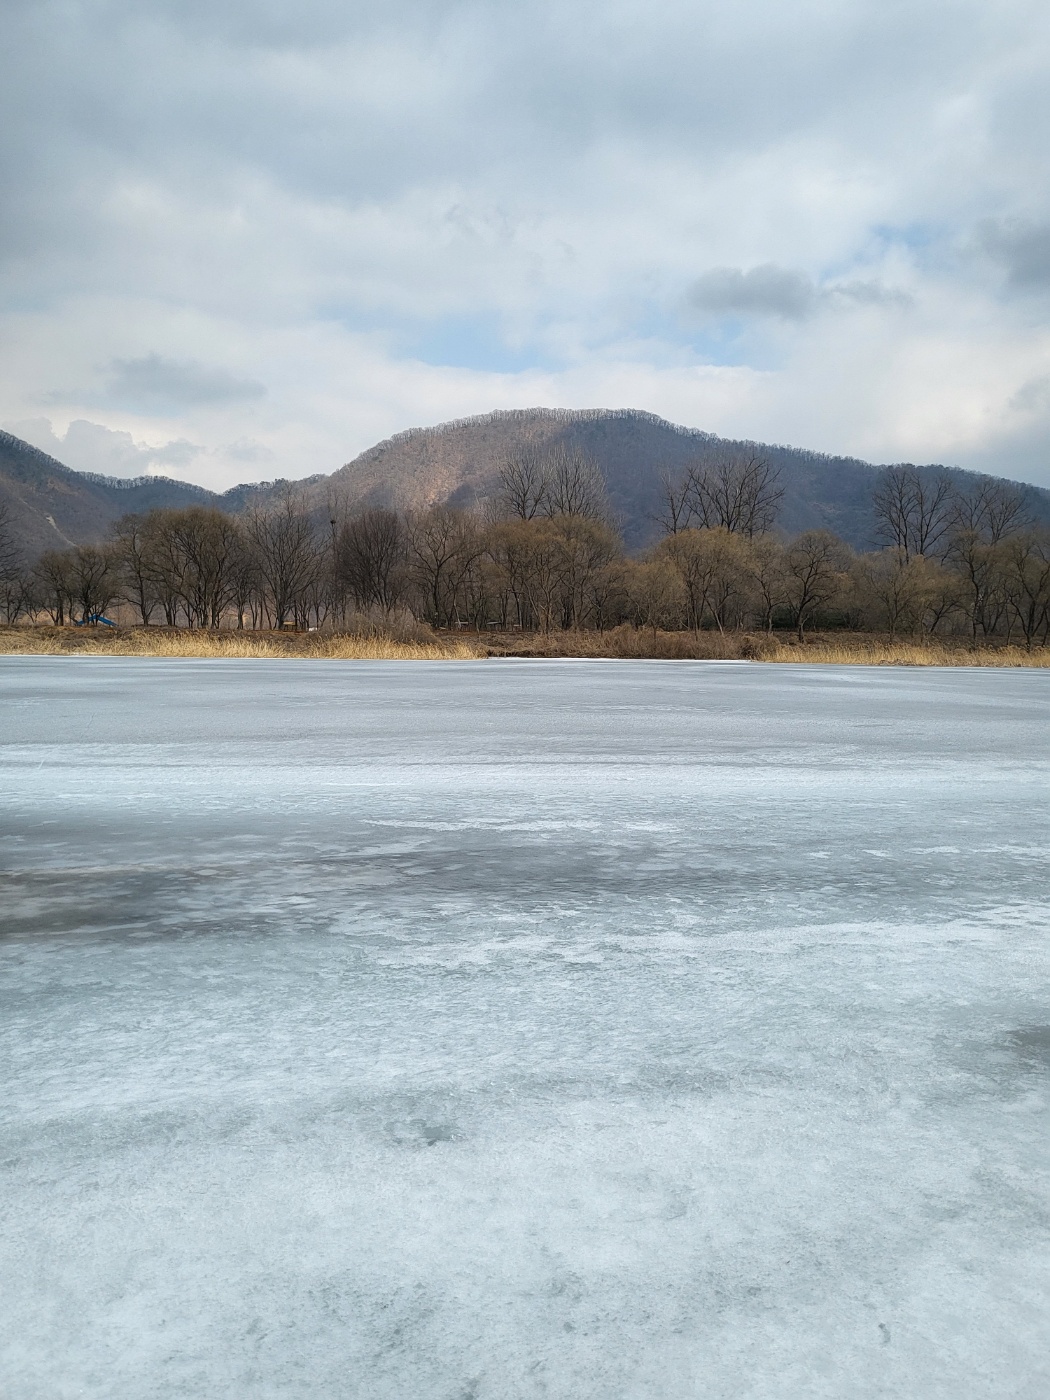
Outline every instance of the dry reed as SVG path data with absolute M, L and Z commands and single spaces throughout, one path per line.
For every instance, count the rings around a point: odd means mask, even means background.
M 488 655 L 508 657 L 638 659 L 740 659 L 742 637 L 733 634 L 721 635 L 716 632 L 670 632 L 623 625 L 607 631 L 555 631 L 532 634 L 504 634 L 490 639 L 486 649 Z
M 920 642 L 863 639 L 831 640 L 821 638 L 801 646 L 786 644 L 778 640 L 755 646 L 754 659 L 774 663 L 924 667 L 977 667 L 1050 668 L 1050 648 L 1038 647 L 1030 651 L 1018 646 L 968 646 L 930 641 Z
M 214 658 L 332 659 L 375 660 L 463 660 L 477 656 L 477 650 L 460 641 L 443 640 L 407 642 L 382 637 L 322 633 L 310 634 L 255 633 L 248 631 L 208 631 L 143 628 L 74 631 L 64 628 L 15 627 L 0 629 L 0 652 L 20 654 Z
M 807 638 L 804 644 L 766 634 L 665 632 L 625 625 L 603 633 L 570 631 L 545 634 L 470 635 L 453 637 L 422 634 L 418 639 L 336 633 L 295 633 L 152 628 L 88 629 L 30 626 L 0 627 L 0 653 L 53 655 L 72 654 L 152 657 L 395 660 L 467 660 L 481 657 L 709 660 L 748 660 L 758 662 L 830 665 L 1050 668 L 1050 647 L 969 646 L 963 641 L 909 641 L 848 634 Z
M 489 644 L 488 654 L 502 656 L 733 660 L 779 663 L 845 665 L 1050 667 L 1050 648 L 1039 647 L 1029 651 L 1019 646 L 968 646 L 965 641 L 910 641 L 853 634 L 808 637 L 802 645 L 793 639 L 762 634 L 703 632 L 670 632 L 625 626 L 606 632 L 561 632 L 529 636 L 503 636 Z

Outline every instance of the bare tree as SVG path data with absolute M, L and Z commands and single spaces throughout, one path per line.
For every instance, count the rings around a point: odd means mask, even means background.
M 749 554 L 747 545 L 740 536 L 722 527 L 710 529 L 689 529 L 666 537 L 654 552 L 654 559 L 665 560 L 678 573 L 688 612 L 688 625 L 697 632 L 708 617 L 722 633 L 730 621 L 733 604 L 743 599 L 749 583 Z
M 67 618 L 72 619 L 74 588 L 71 553 L 67 551 L 45 551 L 36 562 L 32 571 L 42 604 L 57 626 L 65 625 Z
M 232 518 L 217 510 L 200 507 L 192 507 L 175 512 L 168 520 L 181 561 L 182 577 L 181 592 L 189 623 L 199 627 L 218 627 L 223 612 L 230 598 L 230 584 L 238 530 Z
M 600 634 L 624 617 L 629 603 L 625 567 L 622 559 L 618 558 L 597 569 L 590 575 L 586 586 L 589 614 L 594 627 Z
M 22 552 L 15 537 L 10 510 L 6 502 L 0 501 L 0 581 L 14 578 L 20 571 L 22 564 Z
M 253 629 L 259 625 L 261 610 L 261 584 L 254 547 L 244 527 L 238 533 L 230 571 L 230 605 L 236 612 L 238 630 L 244 630 L 246 614 L 250 616 Z
M 9 508 L 5 502 L 0 502 L 0 612 L 8 625 L 12 625 L 23 613 L 32 611 L 33 599 L 32 579 L 27 568 L 12 525 Z
M 425 617 L 436 627 L 449 627 L 460 621 L 464 603 L 463 586 L 468 574 L 484 551 L 484 540 L 474 520 L 448 507 L 433 508 L 410 521 L 408 535 L 409 560 Z
M 996 545 L 1010 534 L 1027 528 L 1032 522 L 1026 491 L 1009 483 L 986 477 L 979 477 L 968 490 L 957 493 L 954 499 L 951 526 L 953 536 L 963 538 L 970 536 L 988 545 Z
M 893 638 L 900 630 L 920 628 L 931 606 L 943 595 L 944 571 L 940 565 L 920 554 L 908 558 L 902 549 L 891 547 L 884 550 L 863 556 L 855 563 L 855 576 L 860 603 L 864 611 L 871 614 L 879 629 L 886 629 Z
M 970 626 L 971 638 L 975 644 L 979 633 L 988 634 L 994 630 L 997 620 L 1005 609 L 1005 594 L 1002 589 L 1001 553 L 997 546 L 984 539 L 979 531 L 972 529 L 963 529 L 956 532 L 952 540 L 951 565 L 960 582 L 959 600 Z
M 177 529 L 178 511 L 172 508 L 160 508 L 150 512 L 143 520 L 141 545 L 142 561 L 146 576 L 145 583 L 150 595 L 163 612 L 165 624 L 171 628 L 179 624 L 180 612 L 186 609 L 186 621 L 190 619 L 185 594 L 185 562 Z M 125 587 L 128 579 L 124 573 Z
M 666 558 L 656 557 L 646 562 L 630 561 L 623 572 L 631 618 L 638 627 L 651 627 L 654 635 L 658 629 L 679 627 L 684 604 L 680 574 Z
M 709 468 L 694 467 L 689 474 L 689 503 L 692 515 L 702 528 L 722 528 L 732 533 L 739 533 L 750 539 L 769 530 L 774 522 L 785 491 L 779 485 L 779 470 L 755 457 L 744 460 L 730 460 Z
M 784 555 L 784 547 L 771 534 L 759 534 L 751 540 L 749 566 L 753 591 L 760 608 L 763 625 L 767 633 L 772 634 L 776 612 L 788 603 Z
M 653 518 L 662 527 L 666 535 L 673 535 L 690 527 L 693 517 L 693 477 L 690 471 L 676 477 L 665 471 L 659 477 L 660 507 Z
M 605 481 L 600 468 L 595 461 L 576 449 L 560 447 L 553 450 L 545 460 L 547 492 L 543 511 L 550 516 L 580 517 L 597 520 L 607 519 L 609 512 Z
M 589 619 L 589 609 L 595 576 L 621 554 L 621 545 L 612 529 L 602 521 L 582 516 L 566 516 L 552 522 L 560 542 L 561 598 L 561 625 L 565 628 L 583 627 Z
M 69 553 L 69 574 L 71 601 L 74 609 L 79 611 L 79 619 L 73 618 L 81 625 L 93 625 L 119 594 L 119 582 L 111 547 L 76 546 Z
M 499 470 L 500 489 L 499 501 L 506 515 L 528 521 L 547 512 L 549 488 L 549 461 L 536 452 L 528 448 L 502 464 Z
M 494 593 L 497 601 L 498 621 L 504 626 L 508 625 L 513 607 L 514 625 L 524 629 L 531 627 L 533 622 L 529 578 L 532 530 L 530 522 L 518 519 L 496 523 L 488 529 L 485 538 L 485 550 L 494 571 Z
M 941 558 L 946 551 L 955 510 L 955 492 L 950 478 L 944 473 L 921 472 L 912 466 L 900 465 L 882 472 L 873 497 L 877 539 L 902 552 L 905 562 L 916 556 Z
M 1045 645 L 1050 628 L 1050 531 L 1044 528 L 1027 530 L 1012 536 L 1001 545 L 1005 588 L 1008 605 L 1021 631 L 1029 651 L 1040 636 Z
M 130 513 L 121 518 L 114 528 L 114 560 L 120 582 L 122 599 L 137 609 L 143 626 L 148 626 L 159 601 L 154 581 L 154 562 L 152 557 L 153 533 L 150 528 L 150 518 Z
M 256 574 L 274 627 L 281 628 L 294 619 L 302 621 L 302 602 L 323 566 L 322 553 L 309 515 L 294 495 L 288 495 L 272 509 L 257 509 L 248 514 L 245 525 L 246 533 L 254 557 Z
M 784 573 L 787 598 L 794 615 L 799 642 L 804 639 L 804 630 L 815 614 L 833 602 L 843 592 L 850 561 L 849 548 L 829 530 L 812 530 L 802 534 L 787 547 L 784 556 Z
M 372 509 L 346 520 L 339 533 L 336 545 L 337 577 L 349 592 L 356 606 L 365 609 L 375 606 L 387 612 L 402 602 L 406 583 L 407 539 L 404 525 L 396 512 L 383 509 Z
M 527 599 L 527 611 L 534 625 L 538 625 L 545 634 L 561 622 L 566 563 L 563 535 L 554 521 L 544 519 L 531 522 L 523 533 L 521 562 L 523 570 L 523 581 Z

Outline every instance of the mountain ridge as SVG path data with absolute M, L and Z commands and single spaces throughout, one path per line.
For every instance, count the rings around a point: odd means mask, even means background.
M 0 431 L 0 501 L 8 505 L 13 527 L 29 558 L 45 549 L 99 541 L 121 515 L 166 506 L 206 504 L 237 513 L 292 489 L 321 517 L 346 507 L 389 506 L 411 510 L 442 504 L 470 506 L 490 498 L 498 488 L 499 464 L 521 450 L 572 449 L 598 461 L 605 477 L 610 501 L 629 549 L 642 548 L 658 535 L 661 476 L 695 465 L 710 466 L 729 457 L 758 456 L 779 470 L 784 493 L 778 525 L 789 536 L 807 528 L 827 527 L 859 549 L 876 544 L 871 495 L 883 465 L 786 445 L 727 438 L 671 422 L 644 409 L 506 409 L 404 430 L 369 447 L 333 472 L 294 480 L 240 483 L 221 493 L 169 477 L 114 478 L 74 469 L 9 433 Z M 1050 490 L 1014 482 L 1028 494 L 1037 518 L 1050 522 Z M 921 472 L 942 471 L 962 484 L 977 477 L 956 467 L 925 464 Z

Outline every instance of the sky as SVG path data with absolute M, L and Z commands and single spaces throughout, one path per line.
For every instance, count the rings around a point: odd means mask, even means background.
M 127 476 L 158 472 L 213 486 L 331 471 L 378 440 L 404 429 L 508 407 L 640 408 L 709 432 L 888 461 L 940 461 L 1050 485 L 1050 6 L 1025 0 L 516 0 L 149 0 L 4 0 L 0 15 L 4 76 L 0 94 L 0 423 L 76 468 Z

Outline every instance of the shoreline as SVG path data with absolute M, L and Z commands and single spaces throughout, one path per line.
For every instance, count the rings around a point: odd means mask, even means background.
M 1050 669 L 1050 648 L 1000 645 L 972 646 L 958 640 L 906 640 L 860 634 L 815 634 L 800 645 L 793 636 L 746 633 L 667 633 L 624 627 L 605 633 L 495 634 L 443 635 L 409 640 L 335 633 L 207 631 L 162 628 L 76 629 L 67 626 L 0 626 L 0 655 L 81 655 L 96 656 L 352 660 L 613 659 L 748 661 L 775 664 Z

